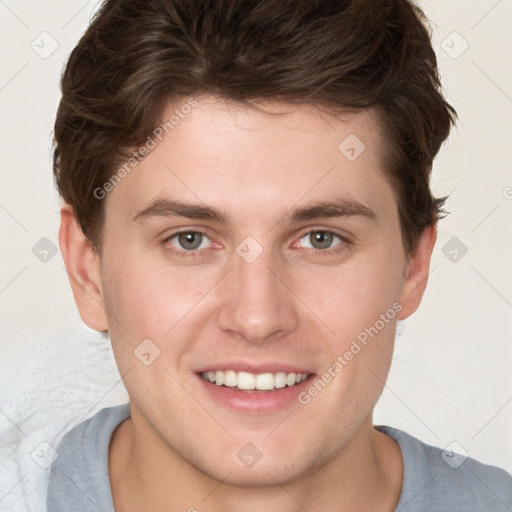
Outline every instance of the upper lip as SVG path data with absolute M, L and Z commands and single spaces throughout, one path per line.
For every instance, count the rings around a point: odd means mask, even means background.
M 273 373 L 283 372 L 288 373 L 310 374 L 314 372 L 301 366 L 295 365 L 288 363 L 274 361 L 262 362 L 240 361 L 222 361 L 224 362 L 212 363 L 201 368 L 197 373 L 212 371 L 223 371 L 232 370 L 238 372 L 245 372 L 254 374 Z

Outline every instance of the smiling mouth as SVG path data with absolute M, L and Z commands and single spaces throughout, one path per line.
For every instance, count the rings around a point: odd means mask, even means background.
M 203 372 L 200 374 L 202 379 L 217 386 L 222 386 L 231 388 L 235 390 L 249 392 L 256 392 L 258 391 L 267 392 L 294 386 L 305 381 L 311 375 L 304 373 L 291 373 L 283 372 L 254 374 L 242 371 L 226 370 L 228 371 L 213 371 Z

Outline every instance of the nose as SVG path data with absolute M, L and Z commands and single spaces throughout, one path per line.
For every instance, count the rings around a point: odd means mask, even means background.
M 221 302 L 218 312 L 217 321 L 220 329 L 242 337 L 247 341 L 254 344 L 260 344 L 275 338 L 279 338 L 295 330 L 299 322 L 297 307 L 297 299 L 287 284 L 284 266 L 273 260 L 272 254 L 264 251 L 255 261 L 249 263 L 235 253 L 233 257 L 233 267 L 223 284 L 223 289 L 219 291 L 221 295 Z

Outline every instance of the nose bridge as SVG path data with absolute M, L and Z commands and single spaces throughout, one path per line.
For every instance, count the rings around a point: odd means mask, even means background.
M 249 251 L 244 254 L 243 250 L 248 248 L 242 243 L 233 258 L 233 267 L 226 285 L 227 289 L 223 295 L 218 318 L 221 330 L 236 332 L 253 343 L 262 342 L 273 334 L 293 331 L 297 327 L 298 318 L 293 296 L 276 275 L 281 267 L 271 251 L 264 251 L 254 258 L 254 252 L 251 258 L 245 256 L 254 249 L 249 247 Z

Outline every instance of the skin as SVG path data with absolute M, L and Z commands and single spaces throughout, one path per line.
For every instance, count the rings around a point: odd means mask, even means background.
M 281 511 L 393 511 L 399 499 L 404 472 L 398 443 L 372 427 L 372 411 L 382 391 L 391 362 L 397 320 L 407 318 L 417 309 L 427 282 L 430 258 L 436 238 L 435 225 L 425 230 L 410 258 L 404 253 L 394 190 L 389 186 L 380 161 L 384 145 L 375 111 L 331 116 L 311 106 L 266 103 L 264 112 L 203 95 L 194 109 L 105 197 L 106 216 L 101 254 L 95 253 L 79 228 L 70 205 L 63 205 L 60 242 L 76 301 L 84 322 L 93 329 L 109 331 L 117 364 L 130 397 L 131 415 L 113 434 L 109 454 L 110 479 L 116 510 Z M 261 362 L 286 361 L 321 376 L 366 328 L 373 326 L 382 314 L 399 302 L 402 310 L 305 406 L 296 401 L 280 412 L 243 414 L 211 399 L 197 375 L 199 368 L 234 359 Z M 158 198 L 205 204 L 228 214 L 230 223 L 176 216 L 147 216 L 134 221 L 134 216 Z M 293 209 L 337 197 L 356 201 L 375 212 L 374 218 L 358 215 L 322 217 L 291 223 L 285 215 Z M 187 252 L 174 235 L 178 230 L 206 232 L 195 257 L 178 255 L 175 251 Z M 349 161 L 337 148 L 349 134 L 356 134 L 367 148 L 355 161 Z M 235 250 L 247 236 L 253 237 L 264 251 L 253 263 L 246 263 Z M 143 339 L 149 339 L 160 349 L 160 356 L 146 367 L 133 354 Z M 263 454 L 261 460 L 250 469 L 241 463 L 236 454 L 249 441 Z M 317 231 L 335 232 L 331 246 L 319 250 L 311 233 Z M 177 106 L 172 103 L 161 117 L 167 120 Z

